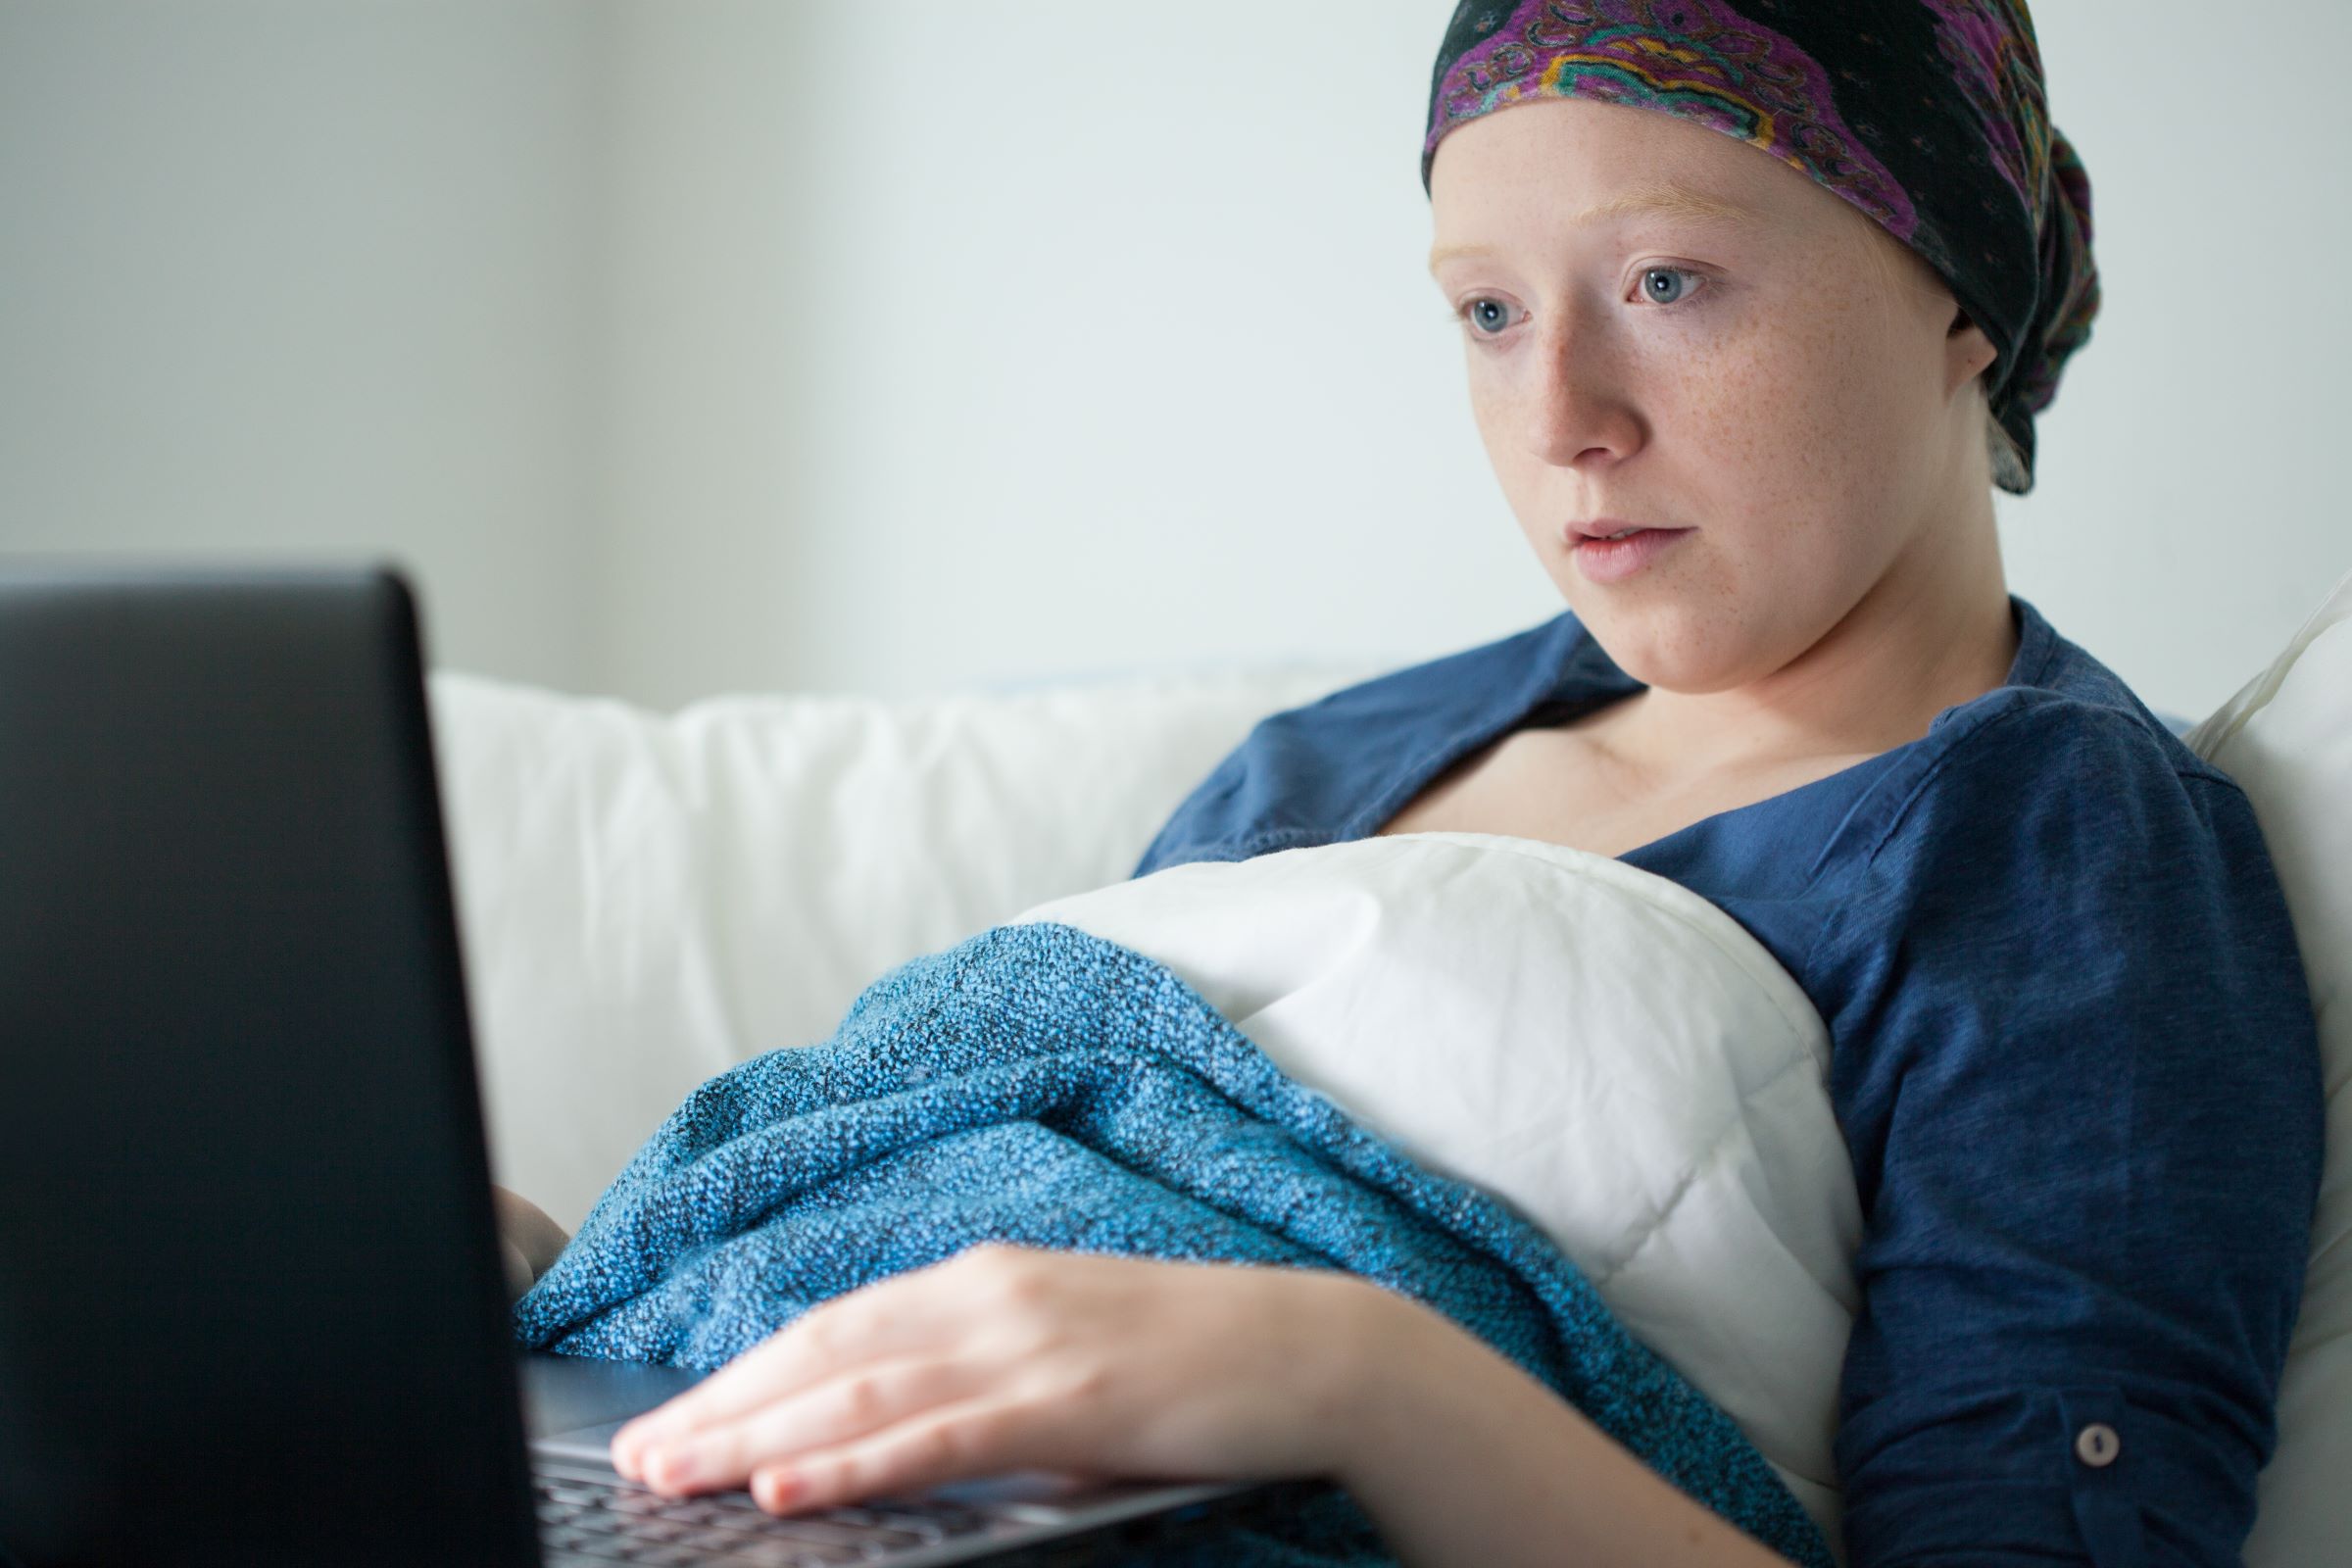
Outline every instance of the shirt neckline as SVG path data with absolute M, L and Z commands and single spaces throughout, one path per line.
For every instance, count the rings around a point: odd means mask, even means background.
M 1395 782 L 1360 814 L 1348 837 L 1369 836 L 1450 766 L 1482 747 L 1524 726 L 1539 708 L 1565 703 L 1567 708 L 1542 727 L 1555 727 L 1593 709 L 1648 687 L 1619 667 L 1574 612 L 1566 611 L 1539 630 L 1539 644 L 1549 656 L 1531 661 L 1529 680 L 1514 688 L 1503 688 L 1496 704 L 1486 707 L 1402 773 L 1403 786 Z M 1609 858 L 1630 864 L 1668 845 L 1735 818 L 1783 808 L 1796 798 L 1837 788 L 1850 789 L 1861 775 L 1885 769 L 1935 737 L 1952 715 L 2008 688 L 2038 682 L 2056 650 L 2055 632 L 2032 603 L 2013 593 L 2007 595 L 2020 643 L 2000 687 L 1940 710 L 1931 721 L 1927 734 L 1802 785 L 1703 818 Z

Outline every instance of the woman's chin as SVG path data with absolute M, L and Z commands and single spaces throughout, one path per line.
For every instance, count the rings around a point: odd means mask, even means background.
M 1621 672 L 1643 686 L 1682 696 L 1699 696 L 1734 689 L 1751 678 L 1737 661 L 1691 658 L 1687 646 L 1678 654 L 1660 646 L 1673 643 L 1673 625 L 1655 625 L 1641 612 L 1602 612 L 1588 620 L 1579 613 L 1592 636 Z

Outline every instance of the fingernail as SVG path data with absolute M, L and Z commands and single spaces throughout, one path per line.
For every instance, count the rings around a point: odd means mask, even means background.
M 762 1472 L 759 1479 L 759 1492 L 756 1499 L 765 1510 L 776 1511 L 789 1504 L 802 1489 L 798 1478 L 791 1470 L 771 1469 Z
M 671 1486 L 682 1485 L 694 1479 L 697 1466 L 695 1456 L 691 1451 L 683 1448 L 664 1448 L 656 1450 L 646 1455 L 645 1464 L 649 1475 L 658 1472 L 662 1483 Z

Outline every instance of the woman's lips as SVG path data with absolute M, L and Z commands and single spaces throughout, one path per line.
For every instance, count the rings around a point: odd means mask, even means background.
M 1612 583 L 1633 575 L 1693 529 L 1641 529 L 1622 539 L 1612 540 L 1576 534 L 1572 548 L 1572 556 L 1587 578 L 1597 583 Z
M 1572 547 L 1586 537 L 1600 538 L 1629 531 L 1646 531 L 1677 532 L 1690 530 L 1669 528 L 1662 525 L 1639 524 L 1630 519 L 1603 515 L 1582 520 L 1571 520 L 1562 526 L 1563 542 Z

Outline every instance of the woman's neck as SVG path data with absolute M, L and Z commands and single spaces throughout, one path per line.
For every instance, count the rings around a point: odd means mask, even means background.
M 1721 774 L 1821 759 L 1860 760 L 1923 737 L 1937 713 L 2001 686 L 2014 664 L 2021 639 L 1997 559 L 1964 599 L 1945 582 L 1935 595 L 1874 592 L 1799 659 L 1763 680 L 1721 692 L 1681 693 L 1652 685 L 1594 713 L 1579 728 L 1585 740 L 1606 754 L 1624 776 L 1648 789 L 1670 791 Z

